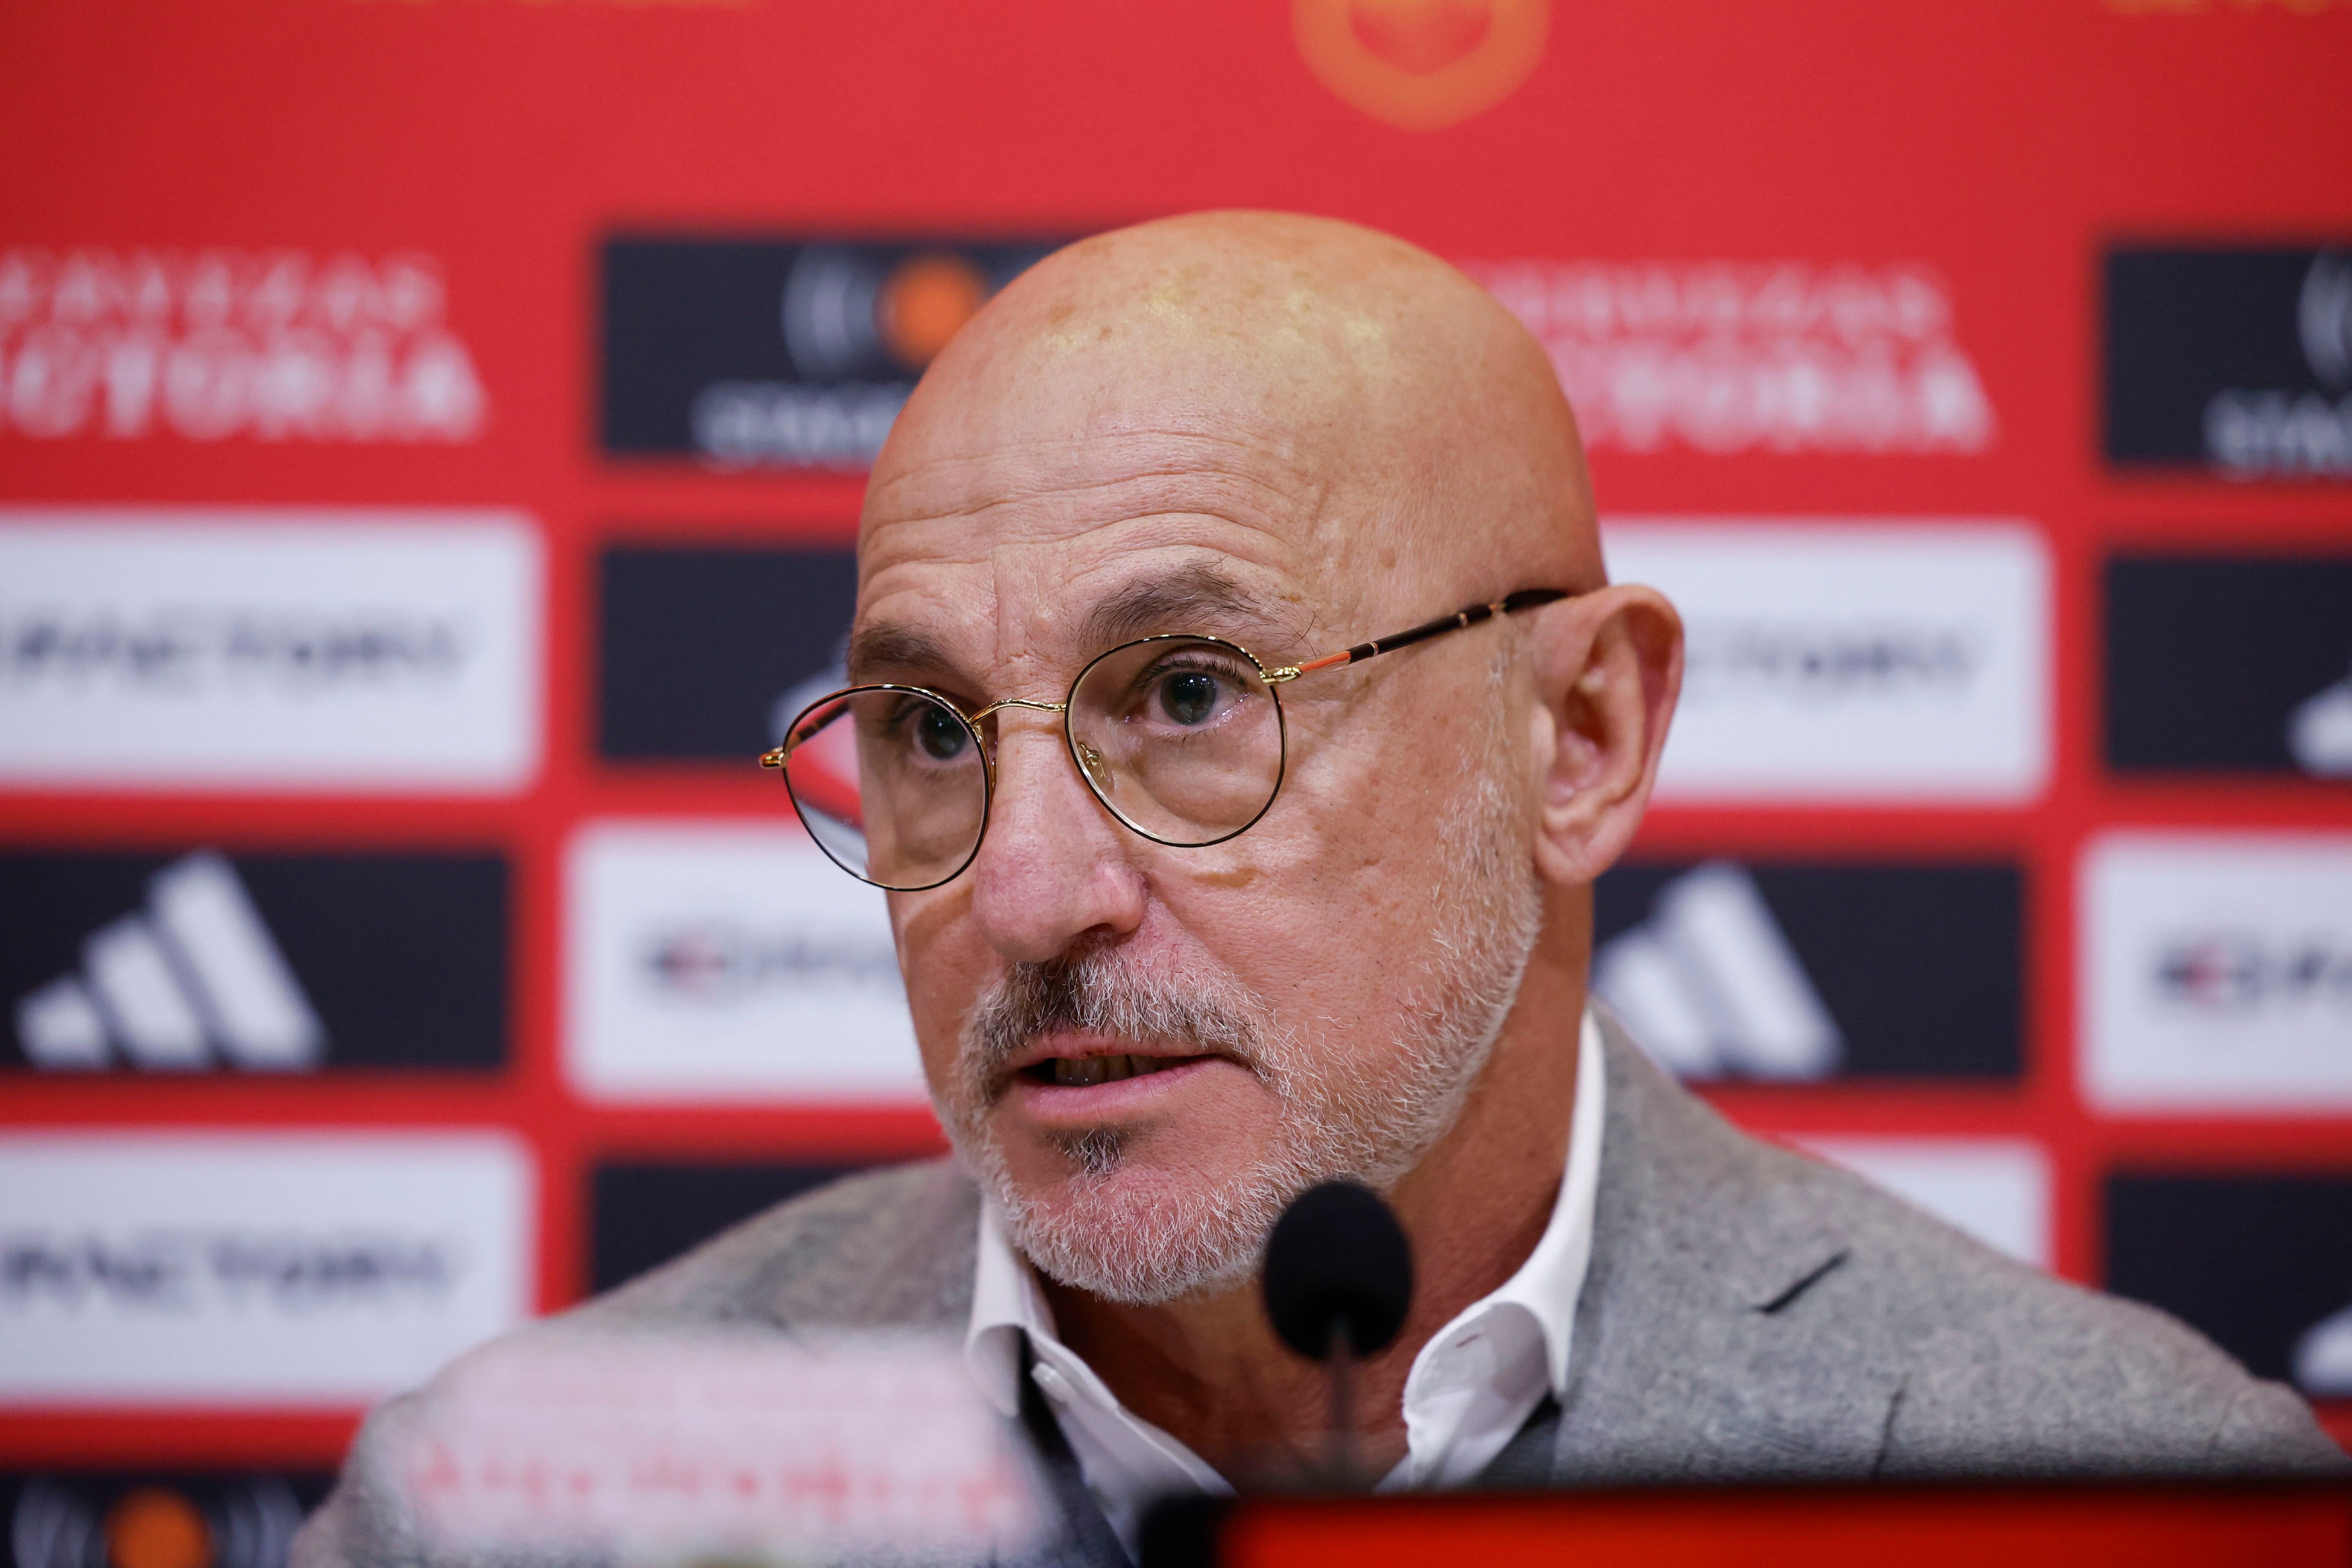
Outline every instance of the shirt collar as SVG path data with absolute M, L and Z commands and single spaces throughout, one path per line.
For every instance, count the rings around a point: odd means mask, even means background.
M 1597 1022 L 1589 1009 L 1580 1028 L 1575 1094 L 1564 1173 L 1547 1227 L 1520 1269 L 1486 1297 L 1464 1310 L 1457 1322 L 1504 1306 L 1517 1306 L 1530 1314 L 1542 1334 L 1549 1384 L 1555 1397 L 1566 1397 L 1575 1306 L 1589 1266 L 1593 1240 L 1604 1117 L 1605 1066 Z M 1444 1342 L 1447 1335 L 1442 1331 L 1431 1343 Z
M 1019 1417 L 1022 1341 L 1053 1341 L 1055 1336 L 1053 1313 L 1031 1267 L 1013 1248 L 993 1201 L 984 1197 L 981 1206 L 972 1304 L 964 1352 L 967 1366 L 984 1396 L 1008 1418 Z

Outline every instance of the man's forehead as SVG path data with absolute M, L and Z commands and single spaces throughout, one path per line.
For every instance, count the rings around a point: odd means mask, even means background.
M 1029 655 L 1066 658 L 1101 650 L 1106 636 L 1184 629 L 1266 635 L 1297 628 L 1310 594 L 1332 587 L 1322 525 L 1331 489 L 1284 439 L 1199 419 L 1098 432 L 1084 438 L 972 444 L 926 442 L 901 455 L 870 491 L 859 542 L 860 587 L 855 671 L 909 645 L 899 632 L 919 630 L 934 651 L 951 647 L 961 668 Z
M 895 538 L 930 520 L 1017 530 L 1040 521 L 1023 514 L 1062 510 L 1077 524 L 1171 510 L 1199 510 L 1233 513 L 1266 527 L 1311 522 L 1314 503 L 1329 486 L 1329 466 L 1277 417 L 1241 418 L 1228 412 L 1159 410 L 1146 416 L 1072 430 L 1043 432 L 977 420 L 932 420 L 888 447 L 868 488 L 861 519 L 861 550 L 880 564 L 899 549 L 932 547 L 929 541 L 908 546 Z
M 984 558 L 902 565 L 870 583 L 850 642 L 849 672 L 861 681 L 924 675 L 977 677 L 997 667 L 1037 660 L 1071 667 L 1126 640 L 1169 632 L 1195 631 L 1229 637 L 1269 659 L 1298 647 L 1318 617 L 1315 604 L 1289 572 L 1272 565 L 1262 552 L 1231 549 L 1233 530 L 1215 527 L 1220 520 L 1154 518 L 1094 531 L 1073 551 L 997 549 Z

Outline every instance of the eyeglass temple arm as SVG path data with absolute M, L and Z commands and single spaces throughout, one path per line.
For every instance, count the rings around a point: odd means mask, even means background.
M 1377 638 L 1302 664 L 1267 672 L 1265 678 L 1269 683 L 1281 683 L 1318 670 L 1354 663 L 1426 639 L 1467 627 L 1499 615 L 1510 615 L 1575 596 L 1568 591 L 1538 588 L 1517 591 L 1496 602 L 1473 605 L 1396 634 Z

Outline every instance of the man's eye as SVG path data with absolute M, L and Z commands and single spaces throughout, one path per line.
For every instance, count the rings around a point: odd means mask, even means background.
M 1201 670 L 1173 672 L 1160 681 L 1157 699 L 1163 714 L 1173 722 L 1189 726 L 1204 722 L 1215 710 L 1219 685 L 1215 677 Z
M 915 723 L 917 740 L 924 752 L 935 760 L 949 761 L 960 756 L 970 742 L 967 730 L 950 716 L 934 708 L 927 707 L 917 714 Z

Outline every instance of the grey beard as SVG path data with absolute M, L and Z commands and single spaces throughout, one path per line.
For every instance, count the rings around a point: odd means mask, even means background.
M 1227 971 L 1189 972 L 1181 984 L 1146 972 L 1113 945 L 1042 963 L 1017 964 L 978 1002 L 963 1030 L 950 1090 L 933 1097 L 951 1142 L 1000 1209 L 1013 1244 L 1048 1278 L 1110 1302 L 1143 1306 L 1228 1288 L 1249 1277 L 1277 1215 L 1303 1190 L 1344 1176 L 1387 1192 L 1454 1125 L 1516 997 L 1540 926 L 1541 903 L 1524 850 L 1518 806 L 1484 769 L 1439 825 L 1445 879 L 1433 902 L 1430 947 L 1393 1032 L 1393 1053 L 1378 1079 L 1339 1069 L 1359 1058 L 1328 1045 L 1318 1052 L 1281 1025 L 1265 1001 Z M 1245 1170 L 1215 1184 L 1129 1163 L 1116 1131 L 1089 1129 L 1060 1147 L 1075 1169 L 1064 1197 L 1048 1203 L 1019 1189 L 987 1124 L 987 1088 L 1026 1040 L 1054 1028 L 1092 1030 L 1118 1039 L 1231 1057 L 1258 1074 L 1284 1108 L 1274 1144 Z

